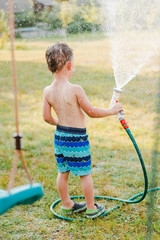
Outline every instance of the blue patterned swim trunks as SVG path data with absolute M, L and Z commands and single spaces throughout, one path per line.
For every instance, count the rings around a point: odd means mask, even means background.
M 70 171 L 73 175 L 78 176 L 82 176 L 87 175 L 91 173 L 91 160 L 90 147 L 87 133 L 86 132 L 86 128 L 78 128 L 68 127 L 57 125 L 57 128 L 55 132 L 54 144 L 55 150 L 55 156 L 57 161 L 58 169 L 61 173 Z

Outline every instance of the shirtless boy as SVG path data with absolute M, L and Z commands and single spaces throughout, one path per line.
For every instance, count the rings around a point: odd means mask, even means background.
M 46 59 L 49 69 L 53 74 L 54 80 L 51 85 L 44 88 L 43 97 L 43 117 L 46 122 L 52 125 L 56 125 L 54 144 L 55 148 L 55 155 L 57 162 L 58 168 L 57 187 L 62 203 L 61 211 L 64 213 L 80 212 L 86 210 L 86 218 L 94 218 L 100 216 L 105 210 L 104 206 L 99 203 L 94 203 L 93 183 L 91 173 L 91 160 L 90 147 L 87 133 L 86 131 L 85 114 L 92 118 L 98 118 L 116 115 L 119 111 L 123 110 L 120 103 L 115 103 L 111 109 L 104 109 L 93 107 L 86 95 L 82 87 L 78 85 L 69 83 L 69 80 L 72 76 L 75 70 L 74 65 L 73 52 L 67 44 L 63 43 L 56 43 L 48 48 L 46 52 Z M 71 200 L 69 196 L 68 185 L 68 177 L 70 172 L 76 176 L 80 176 L 82 188 L 86 203 L 84 202 L 78 203 Z M 57 115 L 57 119 L 52 116 L 51 111 L 52 107 Z

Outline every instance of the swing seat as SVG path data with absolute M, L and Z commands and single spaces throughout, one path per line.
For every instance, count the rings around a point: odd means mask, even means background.
M 11 208 L 16 205 L 22 205 L 31 204 L 40 199 L 43 195 L 43 189 L 41 184 L 37 183 L 32 183 L 34 184 L 21 185 L 23 186 L 16 187 L 12 189 L 11 190 L 10 192 L 0 189 L 0 215 L 2 214 Z

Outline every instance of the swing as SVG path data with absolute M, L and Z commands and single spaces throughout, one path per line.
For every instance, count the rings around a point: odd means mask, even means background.
M 14 134 L 15 144 L 15 155 L 12 168 L 11 175 L 7 190 L 0 189 L 0 215 L 2 214 L 11 208 L 17 205 L 21 205 L 32 204 L 43 196 L 43 192 L 42 185 L 39 183 L 33 183 L 27 165 L 23 156 L 23 154 L 21 146 L 21 140 L 22 136 L 19 132 L 18 110 L 17 91 L 17 87 L 16 70 L 15 66 L 14 49 L 14 21 L 13 4 L 13 0 L 8 0 L 9 12 L 10 37 L 11 44 L 12 64 L 12 74 L 14 86 L 14 96 L 15 110 L 16 130 L 16 134 Z M 31 184 L 28 184 L 13 188 L 14 185 L 17 166 L 19 156 L 20 156 L 22 163 L 30 183 Z
M 38 183 L 32 183 L 32 180 L 30 176 L 28 168 L 24 159 L 23 154 L 21 149 L 21 145 L 19 148 L 16 144 L 15 153 L 15 157 L 13 163 L 12 171 L 11 176 L 8 187 L 8 191 L 0 189 L 0 215 L 7 211 L 9 209 L 16 205 L 22 205 L 31 204 L 38 200 L 43 196 L 43 192 L 42 185 Z M 17 167 L 18 157 L 19 153 L 25 170 L 27 174 L 30 184 L 28 184 L 13 188 L 15 177 Z M 17 144 L 17 142 L 21 143 L 16 139 L 21 139 L 21 135 L 20 137 L 16 135 L 15 137 L 16 141 Z
M 33 183 L 33 184 L 30 185 L 30 184 L 17 187 L 14 188 L 9 192 L 5 190 L 0 189 L 0 215 L 7 211 L 9 209 L 15 206 L 16 205 L 21 205 L 32 204 L 43 196 L 43 192 L 41 184 L 37 183 Z

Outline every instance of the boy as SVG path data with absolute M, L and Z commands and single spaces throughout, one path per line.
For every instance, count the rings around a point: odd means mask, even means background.
M 69 81 L 75 70 L 74 67 L 73 55 L 72 51 L 67 44 L 62 43 L 58 43 L 49 47 L 46 52 L 46 59 L 49 70 L 54 74 L 54 80 L 52 84 L 44 89 L 43 96 L 43 118 L 48 123 L 57 126 L 55 133 L 55 141 L 54 139 L 55 152 L 58 168 L 57 187 L 62 202 L 61 213 L 67 213 L 78 212 L 86 210 L 86 218 L 94 218 L 100 216 L 105 210 L 104 206 L 99 203 L 94 203 L 93 184 L 91 174 L 91 164 L 90 147 L 86 131 L 85 116 L 84 111 L 90 118 L 99 118 L 117 114 L 119 111 L 123 110 L 120 103 L 115 103 L 111 109 L 102 109 L 94 107 L 92 105 L 88 99 L 82 87 L 78 85 L 72 84 Z M 86 203 L 76 203 L 70 199 L 68 189 L 68 178 L 70 171 L 73 175 L 80 176 L 82 188 Z M 56 120 L 51 113 L 51 108 L 53 108 L 58 118 Z

